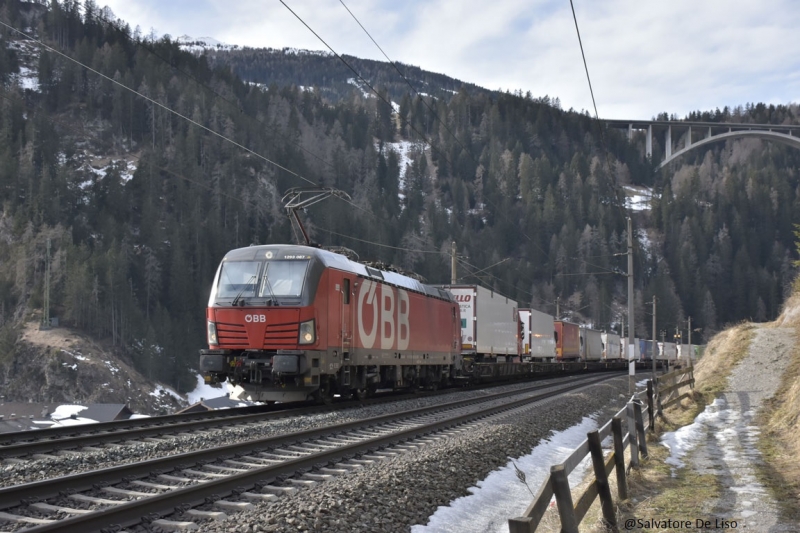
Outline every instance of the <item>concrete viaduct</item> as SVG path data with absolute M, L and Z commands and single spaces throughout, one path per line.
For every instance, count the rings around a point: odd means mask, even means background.
M 653 135 L 663 135 L 665 159 L 659 164 L 661 168 L 690 150 L 712 143 L 731 139 L 753 137 L 777 142 L 800 149 L 800 125 L 786 125 L 674 121 L 610 120 L 603 120 L 608 127 L 627 130 L 628 140 L 632 140 L 633 130 L 646 130 L 646 155 L 652 158 Z

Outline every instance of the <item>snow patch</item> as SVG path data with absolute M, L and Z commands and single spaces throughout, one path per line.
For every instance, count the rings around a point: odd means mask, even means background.
M 626 195 L 625 202 L 625 208 L 634 211 L 643 211 L 651 209 L 651 203 L 654 196 L 652 189 L 648 187 L 638 186 L 623 186 Z
M 197 384 L 194 390 L 186 394 L 186 397 L 190 404 L 194 404 L 203 400 L 225 396 L 233 391 L 233 387 L 227 382 L 223 383 L 221 388 L 212 386 L 205 383 L 202 375 L 196 374 Z
M 412 160 L 410 154 L 423 152 L 428 149 L 427 143 L 408 141 L 401 141 L 392 143 L 384 143 L 384 150 L 390 149 L 398 155 L 399 173 L 399 178 L 398 189 L 400 193 L 398 195 L 401 199 L 405 198 L 407 190 L 406 174 L 408 167 L 412 164 Z M 376 150 L 380 149 L 377 142 L 375 145 Z
M 171 396 L 180 401 L 184 401 L 184 398 L 174 390 L 168 387 L 164 387 L 163 385 L 157 385 L 153 392 L 150 393 L 150 397 L 151 396 L 158 398 L 162 397 L 163 395 L 167 395 Z
M 212 37 L 200 37 L 196 38 L 186 35 L 182 35 L 175 40 L 179 47 L 183 50 L 195 53 L 200 53 L 206 51 L 207 49 L 224 50 L 234 50 L 240 47 L 237 45 L 231 45 L 220 41 Z
M 511 461 L 505 466 L 491 473 L 474 487 L 468 489 L 471 495 L 459 498 L 451 502 L 449 506 L 440 506 L 430 518 L 427 525 L 416 525 L 411 528 L 411 533 L 447 533 L 455 531 L 466 533 L 508 532 L 508 517 L 521 516 L 531 501 L 529 489 L 517 479 L 514 463 L 522 471 L 531 490 L 536 493 L 550 471 L 550 466 L 563 462 L 586 438 L 587 432 L 599 428 L 594 417 L 584 417 L 580 423 L 562 432 L 553 432 L 549 439 L 542 441 L 527 455 Z M 569 476 L 570 483 L 573 487 L 580 483 L 591 464 L 589 455 Z

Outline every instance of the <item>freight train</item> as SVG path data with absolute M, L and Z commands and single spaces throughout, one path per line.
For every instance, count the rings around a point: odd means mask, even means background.
M 233 397 L 265 402 L 314 400 L 327 402 L 336 394 L 363 398 L 379 389 L 428 388 L 516 377 L 544 372 L 582 371 L 591 366 L 599 368 L 624 368 L 619 355 L 625 351 L 608 346 L 619 341 L 618 335 L 602 333 L 560 320 L 533 309 L 519 309 L 516 302 L 478 285 L 428 285 L 384 266 L 363 264 L 338 253 L 310 246 L 290 245 L 262 245 L 232 250 L 224 256 L 213 280 L 206 312 L 207 348 L 200 351 L 200 368 L 207 383 L 231 382 L 235 387 Z

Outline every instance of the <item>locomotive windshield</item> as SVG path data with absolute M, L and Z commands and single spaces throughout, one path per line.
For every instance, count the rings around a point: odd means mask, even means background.
M 218 288 L 217 297 L 222 298 L 251 297 L 255 294 L 259 272 L 262 262 L 258 261 L 228 261 L 223 263 Z
M 309 260 L 270 260 L 266 261 L 225 261 L 222 266 L 218 283 L 216 298 L 238 298 L 257 297 L 261 298 L 284 297 L 301 297 Z
M 301 261 L 266 261 L 264 273 L 259 292 L 259 297 L 284 296 L 297 297 L 301 296 L 304 281 L 309 261 L 305 260 Z

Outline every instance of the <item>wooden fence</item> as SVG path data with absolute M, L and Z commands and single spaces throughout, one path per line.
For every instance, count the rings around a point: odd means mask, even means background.
M 562 533 L 578 533 L 578 526 L 595 500 L 599 495 L 604 520 L 613 532 L 618 530 L 609 479 L 612 472 L 616 473 L 616 482 L 618 497 L 623 500 L 628 499 L 628 493 L 626 473 L 628 468 L 638 466 L 640 453 L 644 458 L 648 456 L 645 432 L 648 428 L 653 430 L 656 413 L 685 397 L 688 393 L 672 398 L 681 388 L 694 385 L 693 367 L 658 376 L 655 382 L 648 380 L 646 390 L 634 395 L 624 408 L 600 429 L 588 433 L 587 438 L 564 462 L 553 466 L 535 498 L 522 517 L 509 519 L 509 533 L 535 533 L 554 495 L 557 503 Z M 568 476 L 583 460 L 587 455 L 591 455 L 595 480 L 573 501 Z M 613 435 L 613 450 L 605 458 L 601 443 L 608 435 Z M 625 465 L 625 450 L 630 445 L 631 450 L 629 465 Z M 623 434 L 622 419 L 627 418 L 626 433 Z M 643 416 L 643 407 L 647 412 L 647 421 Z M 670 398 L 662 402 L 665 393 Z

